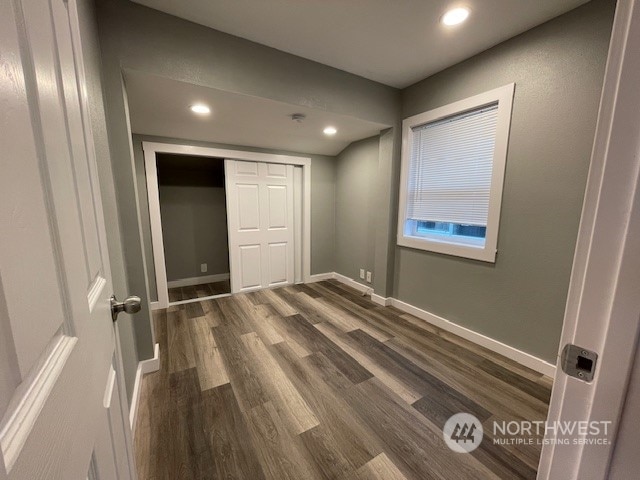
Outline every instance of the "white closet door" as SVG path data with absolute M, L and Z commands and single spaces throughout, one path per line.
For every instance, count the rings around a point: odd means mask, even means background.
M 225 160 L 226 189 L 231 277 L 231 288 L 234 293 L 294 283 L 294 167 L 290 165 L 232 160 Z

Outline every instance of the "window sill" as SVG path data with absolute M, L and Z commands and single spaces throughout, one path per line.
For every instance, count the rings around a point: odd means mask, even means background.
M 460 243 L 429 238 L 400 235 L 397 239 L 397 245 L 431 252 L 477 260 L 495 264 L 496 251 L 488 249 L 486 245 L 476 245 L 465 243 Z
M 434 242 L 442 244 L 464 246 L 475 248 L 483 249 L 485 245 L 485 238 L 480 238 L 468 237 L 457 235 L 445 235 L 434 233 L 417 233 L 413 234 L 405 234 L 406 237 L 420 241 Z

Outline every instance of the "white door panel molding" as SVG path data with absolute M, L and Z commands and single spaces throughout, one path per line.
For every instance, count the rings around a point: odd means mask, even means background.
M 225 166 L 231 280 L 232 293 L 294 283 L 294 272 L 295 231 L 294 224 L 294 166 L 290 165 L 240 161 L 227 159 Z

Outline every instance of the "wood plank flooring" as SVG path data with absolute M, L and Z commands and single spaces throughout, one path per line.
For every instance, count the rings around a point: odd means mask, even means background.
M 161 370 L 143 378 L 135 441 L 137 465 L 140 480 L 213 479 L 279 480 L 326 479 L 349 480 L 535 478 L 541 447 L 534 445 L 494 445 L 490 425 L 493 420 L 545 420 L 551 387 L 550 379 L 487 350 L 391 307 L 379 307 L 352 289 L 333 281 L 261 291 L 171 307 L 155 313 L 156 335 L 160 343 Z M 461 412 L 473 413 L 484 424 L 485 439 L 472 454 L 453 453 L 444 443 L 441 428 L 451 415 Z
M 223 294 L 227 294 L 231 292 L 230 283 L 229 279 L 218 282 L 208 283 L 192 286 L 168 288 L 169 302 L 174 302 L 206 297 Z

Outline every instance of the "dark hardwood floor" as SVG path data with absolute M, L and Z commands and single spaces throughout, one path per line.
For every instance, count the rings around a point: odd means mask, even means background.
M 493 420 L 545 420 L 550 393 L 551 379 L 391 307 L 380 307 L 353 290 L 332 281 L 287 287 L 169 307 L 155 314 L 156 335 L 160 343 L 161 371 L 145 376 L 142 386 L 135 441 L 139 479 L 221 479 L 272 480 L 331 479 L 349 480 L 535 478 L 540 449 L 537 445 L 494 445 L 489 426 Z M 452 413 L 471 412 L 483 422 L 486 438 L 472 454 L 454 453 L 444 444 L 441 428 Z
M 230 280 L 208 283 L 192 286 L 168 288 L 169 302 L 174 302 L 206 297 L 223 294 L 227 294 L 231 292 L 230 283 Z

